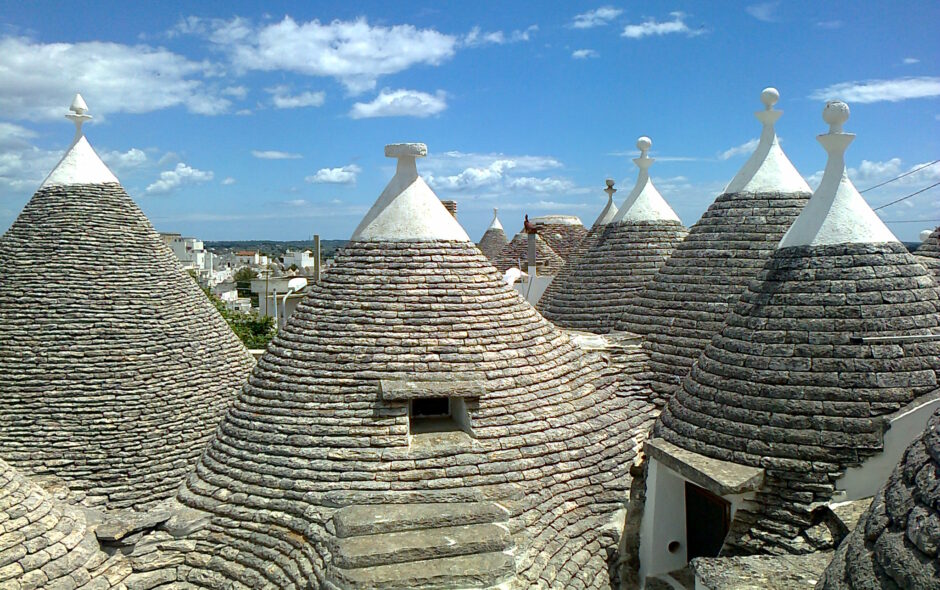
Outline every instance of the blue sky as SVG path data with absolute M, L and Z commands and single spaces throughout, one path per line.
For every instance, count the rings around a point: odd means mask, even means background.
M 935 38 L 940 6 L 937 2 L 446 2 L 267 2 L 262 10 L 250 2 L 146 3 L 106 2 L 65 3 L 0 1 L 0 232 L 8 227 L 72 139 L 71 124 L 62 118 L 75 91 L 81 91 L 95 119 L 85 133 L 158 229 L 210 239 L 262 239 L 347 238 L 393 173 L 394 163 L 382 157 L 385 143 L 425 141 L 431 154 L 418 167 L 440 197 L 459 201 L 459 220 L 477 240 L 497 207 L 508 233 L 519 230 L 523 214 L 572 213 L 591 223 L 605 203 L 604 178 L 615 177 L 621 190 L 633 186 L 636 137 L 652 137 L 653 181 L 687 225 L 694 223 L 747 158 L 760 129 L 754 117 L 762 87 L 774 85 L 780 92 L 778 134 L 790 159 L 814 188 L 826 161 L 815 136 L 826 131 L 820 114 L 826 98 L 846 99 L 853 113 L 845 129 L 859 135 L 846 155 L 851 175 L 861 190 L 940 157 L 940 46 Z M 939 187 L 878 212 L 901 239 L 915 239 L 920 230 L 940 224 Z M 874 207 L 940 181 L 940 163 L 864 195 Z

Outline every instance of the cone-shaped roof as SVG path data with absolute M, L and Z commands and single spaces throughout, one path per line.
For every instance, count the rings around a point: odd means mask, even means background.
M 528 271 L 528 234 L 520 232 L 506 245 L 493 262 L 494 266 L 501 272 L 513 267 L 517 267 L 524 271 Z M 555 275 L 565 266 L 565 262 L 548 244 L 538 233 L 535 238 L 536 242 L 536 265 L 540 275 Z
M 637 182 L 620 207 L 618 213 L 608 225 L 595 226 L 584 242 L 589 245 L 584 253 L 568 262 L 541 297 L 538 307 L 544 317 L 561 327 L 605 333 L 614 329 L 629 300 L 652 279 L 687 234 L 687 230 L 653 185 L 648 173 L 653 160 L 647 156 L 652 141 L 642 136 L 637 143 L 642 155 L 634 160 L 638 170 Z
M 857 590 L 873 588 L 936 588 L 940 580 L 940 565 L 938 561 L 938 544 L 940 540 L 940 487 L 936 483 L 940 468 L 940 411 L 931 417 L 924 433 L 907 448 L 902 459 L 855 528 L 841 544 L 817 586 L 821 590 Z
M 614 187 L 615 182 L 614 179 L 609 178 L 605 180 L 607 187 L 605 191 L 607 194 L 607 203 L 595 221 L 592 225 L 592 228 L 610 223 L 616 216 L 619 210 L 613 200 L 613 195 L 618 191 Z
M 537 227 L 539 235 L 563 261 L 567 262 L 570 257 L 580 251 L 581 242 L 586 236 L 588 232 L 578 216 L 566 215 L 545 215 L 532 218 L 531 223 Z
M 778 97 L 776 90 L 768 88 L 762 92 L 761 98 L 767 108 L 755 114 L 763 126 L 760 142 L 752 157 L 726 189 L 712 204 L 648 285 L 627 306 L 617 328 L 642 335 L 650 359 L 652 385 L 658 399 L 664 398 L 676 387 L 710 339 L 721 327 L 733 304 L 779 243 L 780 239 L 807 202 L 811 192 L 805 182 L 796 180 L 790 172 L 793 168 L 777 143 L 774 125 L 782 111 L 771 110 Z
M 0 240 L 0 350 L 0 455 L 26 474 L 53 473 L 87 496 L 86 501 L 116 507 L 135 507 L 170 496 L 193 463 L 253 364 L 247 352 L 139 209 L 112 175 L 94 175 L 106 168 L 82 135 Z
M 495 261 L 500 252 L 507 246 L 508 239 L 500 222 L 497 214 L 498 210 L 494 208 L 494 216 L 492 222 L 483 235 L 478 245 L 481 250 L 491 261 Z
M 220 577 L 232 571 L 248 587 L 364 587 L 382 578 L 387 587 L 474 587 L 514 580 L 513 586 L 566 587 L 576 573 L 594 579 L 607 576 L 606 550 L 617 542 L 604 536 L 600 522 L 610 522 L 623 500 L 629 460 L 635 454 L 634 429 L 643 425 L 649 405 L 613 381 L 613 372 L 599 355 L 584 353 L 534 311 L 471 242 L 449 239 L 429 240 L 420 234 L 414 239 L 352 240 L 277 334 L 180 495 L 180 501 L 213 513 L 213 538 L 196 548 L 213 561 L 202 574 Z M 424 432 L 416 399 L 450 399 L 451 418 L 437 418 L 440 432 Z M 474 581 L 437 577 L 447 571 L 481 576 Z
M 123 582 L 131 572 L 130 563 L 120 554 L 110 557 L 100 550 L 96 537 L 87 527 L 85 515 L 81 510 L 52 499 L 48 493 L 29 481 L 0 458 L 0 546 L 5 567 L 0 568 L 0 588 L 75 588 L 78 583 L 88 588 L 125 588 Z
M 940 291 L 929 272 L 898 242 L 805 245 L 778 248 L 743 294 L 719 334 L 712 339 L 661 414 L 654 433 L 679 447 L 714 458 L 767 469 L 760 501 L 733 525 L 725 546 L 732 552 L 803 552 L 810 542 L 802 534 L 810 524 L 805 514 L 810 503 L 830 501 L 840 473 L 883 451 L 884 416 L 937 389 L 940 366 L 940 342 L 928 337 L 940 330 Z
M 918 258 L 929 268 L 934 272 L 935 276 L 940 282 L 940 227 L 938 227 L 928 235 L 928 236 L 915 252 Z

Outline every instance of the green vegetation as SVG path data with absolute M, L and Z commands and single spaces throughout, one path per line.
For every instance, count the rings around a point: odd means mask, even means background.
M 233 278 L 236 283 L 243 282 L 249 282 L 253 279 L 258 277 L 258 273 L 254 270 L 248 267 L 243 267 L 235 273 Z
M 254 314 L 238 312 L 227 309 L 224 303 L 208 289 L 203 289 L 204 293 L 214 305 L 233 331 L 248 349 L 264 349 L 276 333 L 273 317 L 261 317 Z

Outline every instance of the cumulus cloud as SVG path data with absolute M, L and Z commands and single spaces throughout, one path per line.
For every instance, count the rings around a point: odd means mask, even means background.
M 911 57 L 907 57 L 903 59 L 903 64 L 908 65 L 916 64 L 920 62 L 920 60 L 916 58 Z
M 357 176 L 361 171 L 360 167 L 354 164 L 336 168 L 324 168 L 319 170 L 314 174 L 305 178 L 306 182 L 317 184 L 355 184 Z
M 572 52 L 572 58 L 577 59 L 597 58 L 599 56 L 598 52 L 592 49 L 579 49 Z
M 310 107 L 318 107 L 323 105 L 325 101 L 325 92 L 321 91 L 305 91 L 298 94 L 292 95 L 288 86 L 277 86 L 266 90 L 272 97 L 272 104 L 279 109 Z
M 61 119 L 77 88 L 89 104 L 91 114 L 99 117 L 112 113 L 145 113 L 180 105 L 193 113 L 211 115 L 227 112 L 232 102 L 205 80 L 217 74 L 217 66 L 205 61 L 193 61 L 162 48 L 154 48 L 144 45 L 133 46 L 106 42 L 56 43 L 41 43 L 22 37 L 0 38 L 0 53 L 4 58 L 0 71 L 0 110 L 6 117 L 32 120 Z
M 148 186 L 144 191 L 149 194 L 166 194 L 171 192 L 184 185 L 197 184 L 207 182 L 213 180 L 213 172 L 199 170 L 180 162 L 174 169 L 161 172 L 158 180 Z
M 728 149 L 718 154 L 717 156 L 719 160 L 727 160 L 736 156 L 752 153 L 756 148 L 759 142 L 759 139 L 755 138 L 740 145 Z
M 779 1 L 774 1 L 770 2 L 765 2 L 745 7 L 747 13 L 758 20 L 765 22 L 776 22 L 777 18 L 776 12 L 779 5 Z
M 236 183 L 236 180 L 232 177 L 227 177 L 221 181 L 221 184 L 227 186 L 232 185 Z
M 415 90 L 401 89 L 395 90 L 383 89 L 375 99 L 368 103 L 359 102 L 355 103 L 350 111 L 349 116 L 354 119 L 381 117 L 406 116 L 423 118 L 441 113 L 447 108 L 445 91 L 439 90 L 433 95 Z
M 364 18 L 348 21 L 334 20 L 326 24 L 319 21 L 299 22 L 288 16 L 279 22 L 260 24 L 238 17 L 228 20 L 190 17 L 181 21 L 173 31 L 177 34 L 193 34 L 203 36 L 228 55 L 233 65 L 239 70 L 288 71 L 304 75 L 330 77 L 339 80 L 351 93 L 358 94 L 375 88 L 378 78 L 403 71 L 417 64 L 439 65 L 453 56 L 458 40 L 455 36 L 441 33 L 433 29 L 419 29 L 412 25 L 373 26 Z
M 252 150 L 251 153 L 253 157 L 260 159 L 274 160 L 293 159 L 300 159 L 303 157 L 299 154 L 275 150 Z
M 131 148 L 125 152 L 115 151 L 102 152 L 100 155 L 103 161 L 115 172 L 127 171 L 145 165 L 148 161 L 147 154 L 142 150 L 135 148 Z
M 576 15 L 570 27 L 584 29 L 607 25 L 611 21 L 623 13 L 622 9 L 617 8 L 610 6 L 604 6 L 597 9 Z
M 651 18 L 640 24 L 631 24 L 624 27 L 621 36 L 633 39 L 640 39 L 650 36 L 660 36 L 670 34 L 683 34 L 687 36 L 695 36 L 699 34 L 699 31 L 690 29 L 684 20 L 686 15 L 678 11 L 670 13 L 672 20 L 668 21 L 657 21 Z
M 557 193 L 571 190 L 575 188 L 575 184 L 568 179 L 551 177 L 545 178 L 527 177 L 511 178 L 507 184 L 509 188 L 522 191 L 540 193 Z
M 531 37 L 540 28 L 536 25 L 532 25 L 523 30 L 515 30 L 507 35 L 503 31 L 485 32 L 481 31 L 480 27 L 475 27 L 461 39 L 461 45 L 468 47 L 474 47 L 493 44 L 502 45 L 502 44 L 529 41 Z
M 821 89 L 816 90 L 808 97 L 817 100 L 841 100 L 851 103 L 897 102 L 910 99 L 935 97 L 940 95 L 940 77 L 907 77 L 898 79 L 857 81 L 840 83 Z

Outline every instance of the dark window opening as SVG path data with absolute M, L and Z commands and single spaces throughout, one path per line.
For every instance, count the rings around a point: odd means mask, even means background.
M 448 417 L 451 415 L 450 398 L 423 398 L 417 399 L 411 401 L 411 416 L 418 419 L 425 418 L 437 418 Z
M 731 504 L 719 496 L 686 481 L 685 486 L 687 555 L 689 561 L 697 557 L 716 557 L 719 553 L 730 528 L 731 518 Z
M 410 434 L 453 432 L 460 432 L 471 433 L 468 411 L 465 400 L 458 398 L 437 397 L 433 398 L 420 398 L 411 400 L 409 410 Z

